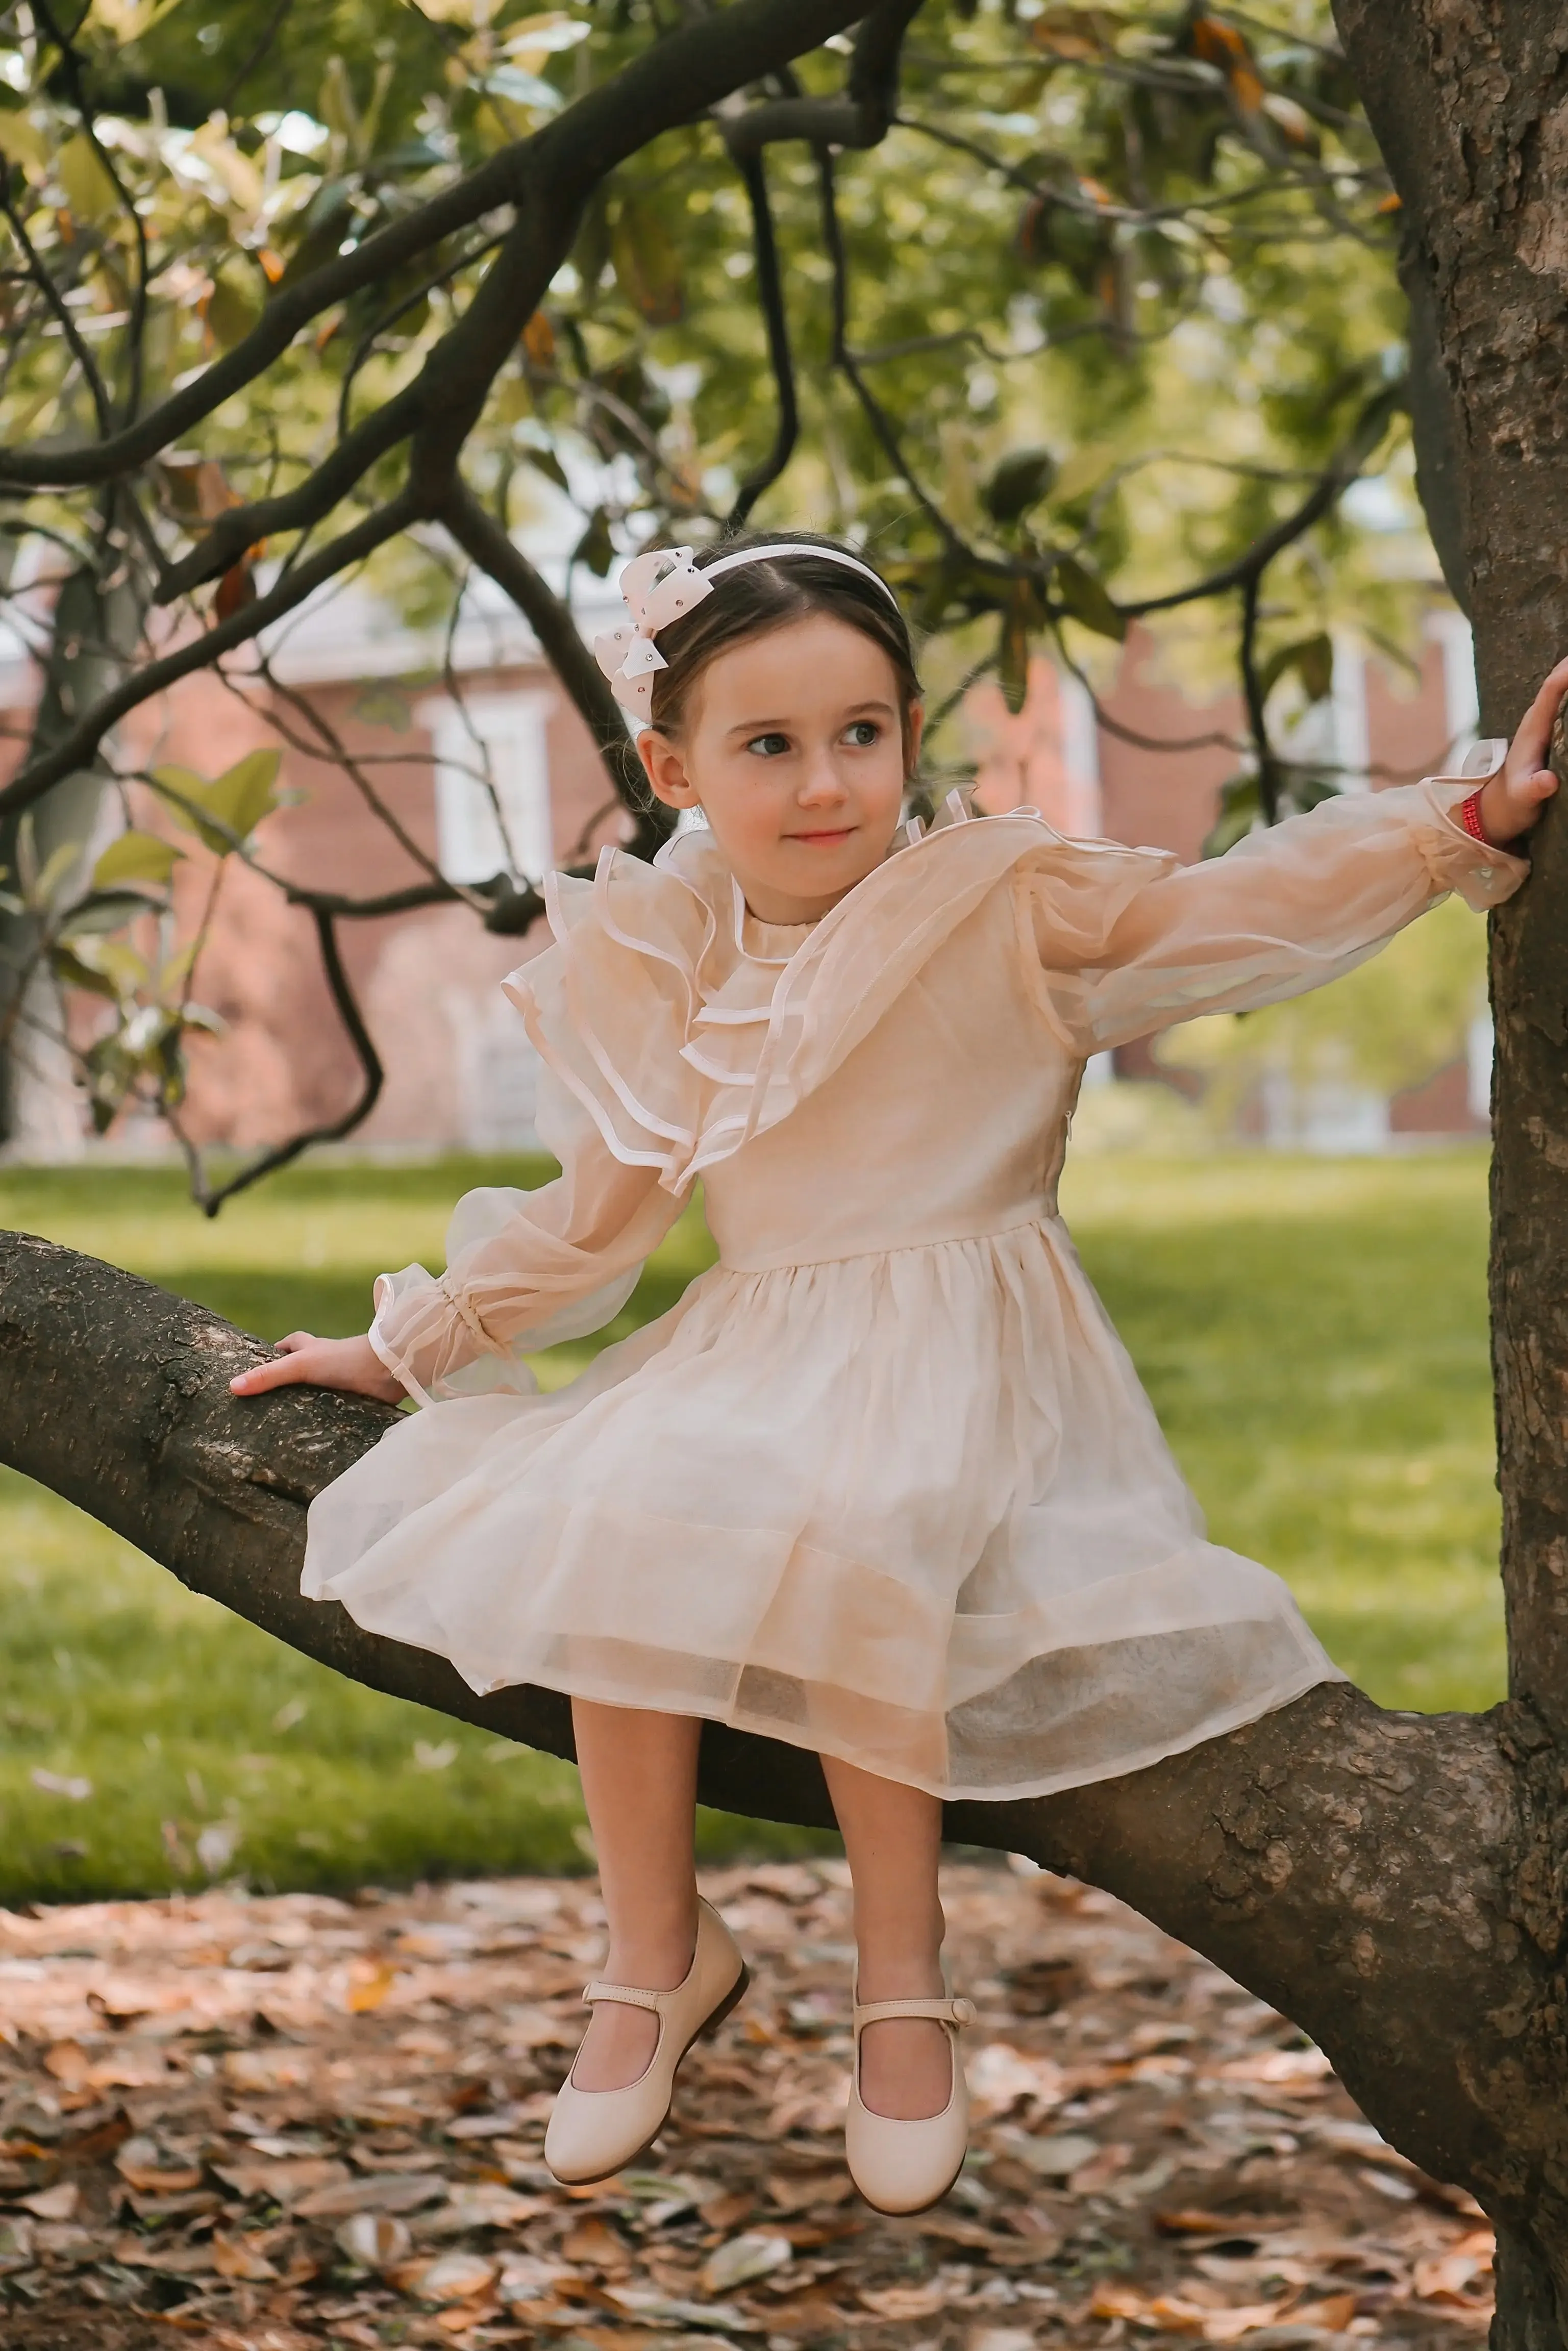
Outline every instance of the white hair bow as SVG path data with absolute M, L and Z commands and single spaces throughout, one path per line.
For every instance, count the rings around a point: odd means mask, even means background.
M 600 669 L 611 682 L 616 700 L 645 726 L 651 723 L 652 687 L 655 673 L 668 665 L 653 642 L 654 634 L 713 593 L 713 583 L 695 564 L 692 546 L 645 552 L 626 564 L 620 582 L 632 621 L 595 637 L 593 649 Z

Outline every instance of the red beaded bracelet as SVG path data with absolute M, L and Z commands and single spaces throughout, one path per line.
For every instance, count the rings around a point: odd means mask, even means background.
M 1458 812 L 1460 821 L 1468 833 L 1484 847 L 1492 847 L 1481 821 L 1479 808 L 1481 794 L 1479 789 L 1462 803 Z

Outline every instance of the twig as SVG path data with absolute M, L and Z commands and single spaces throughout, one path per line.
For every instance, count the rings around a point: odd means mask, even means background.
M 313 914 L 323 970 L 333 1002 L 360 1064 L 363 1081 L 358 1098 L 339 1119 L 301 1130 L 279 1144 L 267 1148 L 225 1182 L 214 1186 L 209 1184 L 200 1148 L 190 1142 L 175 1116 L 168 1120 L 187 1161 L 192 1197 L 208 1217 L 215 1217 L 225 1202 L 272 1172 L 290 1163 L 313 1144 L 340 1140 L 357 1129 L 371 1113 L 384 1084 L 384 1070 L 340 960 L 333 915 L 317 908 Z
M 727 521 L 727 530 L 742 529 L 759 498 L 783 475 L 796 446 L 800 421 L 793 364 L 778 248 L 762 153 L 755 151 L 736 157 L 751 211 L 758 291 L 768 338 L 769 360 L 777 392 L 778 414 L 774 444 L 767 457 L 741 483 Z
M 65 776 L 90 764 L 109 729 L 131 710 L 238 644 L 248 642 L 342 569 L 361 559 L 419 517 L 416 504 L 406 489 L 356 526 L 342 533 L 291 577 L 204 632 L 193 637 L 169 654 L 151 663 L 103 695 L 52 749 L 31 761 L 0 792 L 0 816 L 32 805 Z

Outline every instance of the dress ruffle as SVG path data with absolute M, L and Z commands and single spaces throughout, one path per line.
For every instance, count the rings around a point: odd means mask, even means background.
M 1066 840 L 1033 810 L 973 820 L 956 794 L 938 822 L 900 846 L 828 914 L 800 934 L 802 944 L 786 960 L 747 952 L 745 904 L 709 833 L 698 829 L 670 842 L 650 864 L 607 847 L 591 882 L 552 873 L 545 887 L 554 946 L 503 983 L 541 1057 L 592 1117 L 607 1147 L 623 1165 L 653 1168 L 663 1188 L 683 1195 L 703 1171 L 789 1116 L 868 1037 L 931 956 L 1009 875 L 1028 865 L 1032 896 L 1062 940 L 1088 953 L 1142 888 L 1178 862 L 1166 852 Z

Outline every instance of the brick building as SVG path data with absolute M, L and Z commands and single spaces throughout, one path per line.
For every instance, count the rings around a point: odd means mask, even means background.
M 260 826 L 256 850 L 272 874 L 362 897 L 395 890 L 421 877 L 416 859 L 365 802 L 373 789 L 405 840 L 458 883 L 580 861 L 620 829 L 591 739 L 515 611 L 489 589 L 472 597 L 449 646 L 408 627 L 361 590 L 347 590 L 285 627 L 267 649 L 280 694 L 238 694 L 201 673 L 132 715 L 116 739 L 121 767 L 179 763 L 211 777 L 256 746 L 283 739 L 286 804 Z M 961 719 L 986 810 L 1035 804 L 1064 831 L 1151 843 L 1196 858 L 1237 755 L 1241 715 L 1234 698 L 1190 699 L 1154 638 L 1134 632 L 1097 711 L 1085 690 L 1042 657 L 1034 663 L 1025 707 L 1011 716 L 993 684 L 973 688 Z M 529 1140 L 534 1091 L 530 1048 L 496 983 L 546 939 L 542 925 L 523 939 L 492 936 L 465 905 L 450 904 L 340 925 L 344 960 L 388 1075 L 361 1140 L 386 1147 L 502 1146 Z M 193 1040 L 188 1124 L 200 1139 L 251 1147 L 341 1113 L 359 1090 L 359 1068 L 325 987 L 310 917 L 233 859 L 221 880 L 220 915 L 196 972 L 193 995 L 224 1016 L 224 1036 Z M 1474 727 L 1474 689 L 1467 627 L 1451 608 L 1433 602 L 1418 684 L 1346 641 L 1337 648 L 1333 698 L 1312 716 L 1317 748 L 1359 789 L 1432 770 Z M 1291 1140 L 1376 1143 L 1382 1130 L 1472 1133 L 1484 1129 L 1484 1036 L 1470 1059 L 1383 1112 L 1362 1104 L 1350 1123 L 1294 1119 Z M 16 1151 L 52 1157 L 79 1147 L 79 1115 L 62 1064 L 45 1054 L 23 1092 Z M 212 882 L 210 860 L 195 850 L 177 870 L 180 916 L 192 923 Z M 619 599 L 608 587 L 580 601 L 579 621 L 588 635 L 622 617 Z M 18 663 L 0 677 L 0 701 L 25 705 L 27 675 Z M 1147 1053 L 1135 1047 L 1118 1059 L 1121 1074 L 1149 1074 Z M 347 755 L 349 768 L 311 750 L 330 741 Z M 442 675 L 444 658 L 461 686 L 461 708 Z M 1190 746 L 1152 752 L 1138 738 Z

